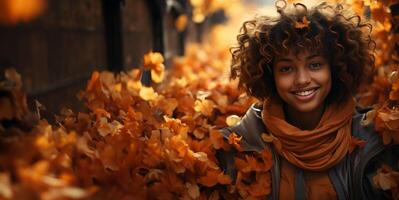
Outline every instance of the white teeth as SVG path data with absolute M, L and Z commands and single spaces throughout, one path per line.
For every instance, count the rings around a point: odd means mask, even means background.
M 296 95 L 301 96 L 307 96 L 314 92 L 316 90 L 314 89 L 310 89 L 312 90 L 301 91 L 299 92 L 295 92 Z

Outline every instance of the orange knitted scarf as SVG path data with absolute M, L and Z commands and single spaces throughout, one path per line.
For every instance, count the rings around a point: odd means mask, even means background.
M 285 120 L 282 104 L 267 100 L 264 102 L 262 115 L 263 121 L 269 132 L 273 138 L 273 143 L 278 153 L 291 163 L 300 168 L 312 171 L 324 171 L 337 164 L 348 152 L 351 139 L 351 128 L 352 116 L 355 106 L 355 101 L 351 99 L 342 104 L 332 104 L 327 106 L 317 127 L 313 130 L 302 130 L 288 123 Z

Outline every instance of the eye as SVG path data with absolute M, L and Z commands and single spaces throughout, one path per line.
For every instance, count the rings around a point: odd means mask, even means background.
M 310 69 L 312 70 L 316 70 L 321 68 L 322 67 L 322 63 L 316 63 L 318 62 L 314 63 L 311 63 L 309 66 Z
M 287 73 L 293 70 L 294 69 L 290 66 L 281 66 L 279 69 L 279 71 L 283 73 Z

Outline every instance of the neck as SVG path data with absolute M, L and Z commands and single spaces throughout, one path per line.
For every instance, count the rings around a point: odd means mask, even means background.
M 284 109 L 286 121 L 292 125 L 293 125 L 303 130 L 312 130 L 316 128 L 316 127 L 319 123 L 324 112 L 325 106 L 324 104 L 318 108 L 310 112 L 301 112 L 293 108 L 288 105 L 284 105 Z

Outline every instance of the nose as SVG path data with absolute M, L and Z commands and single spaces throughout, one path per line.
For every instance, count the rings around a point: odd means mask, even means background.
M 298 86 L 304 86 L 308 85 L 311 81 L 311 77 L 309 71 L 308 71 L 304 68 L 299 68 L 297 71 L 295 79 L 295 84 Z

